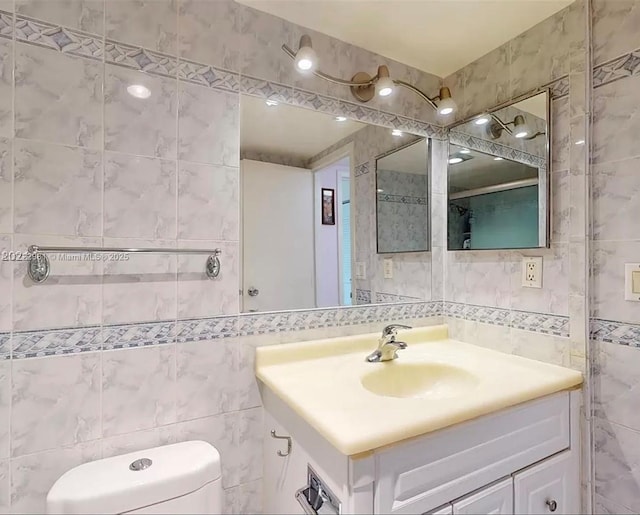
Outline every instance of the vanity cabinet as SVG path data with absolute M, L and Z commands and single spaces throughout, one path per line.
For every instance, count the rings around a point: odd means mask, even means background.
M 309 470 L 322 481 L 329 497 L 340 502 L 340 513 L 430 514 L 467 514 L 482 513 L 503 514 L 580 513 L 579 464 L 579 391 L 564 391 L 385 447 L 354 456 L 344 456 L 266 387 L 263 392 L 265 412 L 264 513 L 316 513 L 310 506 L 303 507 L 295 495 L 309 485 Z M 273 437 L 272 433 L 293 438 L 289 456 L 280 456 L 287 452 L 287 441 Z M 325 506 L 322 513 L 338 513 Z

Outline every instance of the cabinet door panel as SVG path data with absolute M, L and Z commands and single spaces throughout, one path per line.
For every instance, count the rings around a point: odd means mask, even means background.
M 580 507 L 579 474 L 576 456 L 570 451 L 566 451 L 556 456 L 546 460 L 528 469 L 514 475 L 515 514 L 553 514 L 555 515 L 579 513 Z
M 475 515 L 473 514 L 502 515 L 513 514 L 513 483 L 511 477 L 458 501 L 453 504 L 453 515 L 464 514 Z

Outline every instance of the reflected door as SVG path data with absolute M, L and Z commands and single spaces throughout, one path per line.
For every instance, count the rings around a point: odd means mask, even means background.
M 315 308 L 313 210 L 313 178 L 311 170 L 249 160 L 243 160 L 241 164 L 242 182 L 242 242 L 243 250 L 242 295 L 243 311 L 265 311 Z

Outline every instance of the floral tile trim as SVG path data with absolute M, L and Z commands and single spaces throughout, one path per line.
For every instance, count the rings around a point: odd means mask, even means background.
M 355 177 L 357 177 L 369 173 L 370 169 L 370 167 L 369 162 L 365 162 L 355 167 L 354 172 Z
M 370 304 L 371 302 L 371 290 L 361 289 L 357 289 L 355 290 L 356 296 L 356 303 L 359 304 Z
M 109 326 L 103 327 L 104 335 L 104 340 L 103 349 L 106 350 L 155 345 L 171 343 L 175 343 L 176 333 L 176 322 L 171 321 Z
M 593 88 L 598 87 L 623 78 L 640 75 L 640 49 L 639 49 L 597 66 L 593 71 Z
M 13 35 L 13 14 L 5 11 L 0 11 L 0 37 L 3 38 L 12 39 Z
M 184 320 L 178 321 L 176 339 L 178 343 L 236 337 L 238 334 L 238 317 L 223 316 L 219 317 L 202 319 Z
M 564 337 L 569 337 L 569 317 L 550 314 L 546 314 L 520 311 L 512 311 L 512 322 L 511 324 L 513 328 L 520 329 L 547 334 Z
M 425 197 L 419 197 L 404 195 L 397 195 L 381 193 L 378 193 L 377 198 L 378 202 L 382 202 L 397 203 L 407 204 L 426 205 L 427 201 Z
M 11 333 L 0 333 L 0 360 L 10 359 L 12 351 L 11 346 Z
M 17 15 L 15 25 L 15 36 L 17 41 L 28 43 L 50 48 L 59 51 L 77 56 L 100 60 L 102 59 L 104 48 L 103 42 L 100 37 L 48 23 L 34 20 Z
M 450 139 L 451 143 L 461 146 L 469 147 L 482 152 L 498 156 L 515 161 L 527 164 L 534 167 L 541 168 L 546 167 L 546 162 L 545 158 L 541 157 L 498 143 L 490 141 L 455 130 L 450 130 Z
M 640 324 L 631 324 L 599 319 L 591 319 L 591 339 L 596 341 L 605 342 L 634 347 L 640 347 Z
M 178 79 L 189 82 L 227 91 L 236 92 L 240 91 L 240 83 L 238 74 L 215 68 L 211 66 L 190 61 L 180 60 L 178 67 Z
M 102 347 L 102 331 L 100 327 L 92 326 L 90 327 L 35 331 L 19 332 L 13 333 L 13 342 L 12 358 L 17 359 L 67 354 L 91 351 L 99 351 Z

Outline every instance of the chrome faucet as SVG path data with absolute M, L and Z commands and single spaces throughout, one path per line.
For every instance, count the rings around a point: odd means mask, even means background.
M 407 349 L 407 343 L 395 340 L 398 329 L 412 329 L 408 326 L 399 324 L 392 324 L 385 327 L 382 332 L 382 335 L 378 343 L 378 348 L 366 357 L 366 361 L 371 363 L 376 362 L 381 362 L 394 360 L 398 357 L 397 350 Z

